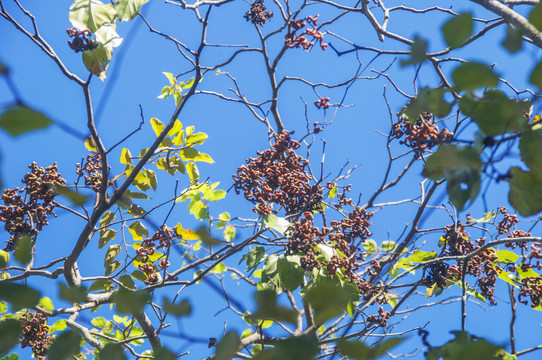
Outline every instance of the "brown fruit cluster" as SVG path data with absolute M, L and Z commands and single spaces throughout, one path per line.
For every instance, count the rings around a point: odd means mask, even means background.
M 479 254 L 470 258 L 466 266 L 466 274 L 478 277 L 478 287 L 482 296 L 489 300 L 492 305 L 496 304 L 494 296 L 498 270 L 503 269 L 493 263 L 497 259 L 496 250 L 492 248 L 488 248 Z M 465 230 L 464 225 L 458 224 L 456 225 L 449 225 L 445 227 L 445 236 L 444 234 L 445 247 L 441 256 L 461 256 L 466 255 L 480 248 L 485 242 L 485 238 L 481 238 L 476 241 L 476 244 L 470 240 L 470 236 Z M 450 267 L 445 264 L 432 264 L 427 268 L 428 272 L 425 282 L 426 286 L 431 286 L 436 283 L 440 288 L 445 288 L 447 279 L 456 280 L 460 279 L 462 275 L 463 261 L 458 261 L 458 264 Z
M 428 113 L 422 113 L 421 118 L 414 124 L 410 124 L 404 117 L 400 117 L 398 122 L 394 124 L 390 133 L 390 140 L 405 138 L 399 142 L 405 145 L 413 150 L 416 158 L 420 158 L 425 151 L 430 150 L 441 143 L 449 141 L 453 138 L 454 134 L 446 129 L 439 131 L 439 129 L 432 114 Z
M 294 214 L 309 210 L 320 210 L 323 191 L 316 185 L 310 185 L 311 176 L 305 171 L 308 164 L 307 160 L 296 154 L 294 150 L 300 147 L 298 142 L 290 138 L 291 133 L 285 130 L 275 137 L 275 142 L 270 149 L 257 153 L 259 157 L 247 159 L 247 164 L 239 167 L 236 175 L 233 176 L 235 190 L 238 195 L 242 191 L 246 199 L 255 204 L 253 211 L 263 216 L 284 209 L 287 215 Z M 280 207 L 276 210 L 272 209 L 274 204 Z
M 328 44 L 323 42 L 324 38 L 324 34 L 319 31 L 317 27 L 317 22 L 319 15 L 315 16 L 309 16 L 305 17 L 305 21 L 301 19 L 291 19 L 289 26 L 289 31 L 285 37 L 285 45 L 291 48 L 301 48 L 308 51 L 314 46 L 316 42 L 318 42 L 323 51 L 327 48 Z M 312 24 L 313 28 L 309 28 L 298 34 L 296 34 L 297 31 L 303 29 L 307 23 Z M 305 35 L 313 37 L 310 41 Z
M 272 11 L 266 11 L 266 7 L 262 0 L 255 0 L 251 5 L 251 9 L 243 16 L 247 21 L 251 21 L 253 24 L 257 24 L 261 26 L 265 26 L 263 25 L 274 16 Z
M 52 338 L 49 334 L 49 328 L 46 324 L 48 319 L 44 315 L 37 313 L 28 312 L 20 318 L 21 323 L 23 330 L 23 336 L 19 341 L 22 348 L 28 347 L 30 346 L 35 357 L 39 360 L 45 360 Z
M 67 29 L 67 33 L 70 38 L 75 38 L 71 41 L 68 42 L 69 47 L 77 53 L 78 52 L 95 49 L 99 45 L 95 41 L 91 39 L 91 32 L 88 30 L 81 31 L 73 26 L 72 28 Z
M 370 324 L 375 324 L 381 327 L 385 327 L 387 326 L 387 322 L 391 316 L 391 312 L 385 311 L 384 310 L 380 305 L 378 315 L 369 315 L 367 318 L 367 322 Z
M 147 279 L 143 282 L 148 285 L 157 283 L 159 278 L 156 270 L 156 266 L 162 270 L 169 267 L 170 263 L 165 257 L 154 261 L 150 260 L 150 256 L 154 255 L 155 251 L 161 249 L 168 249 L 171 245 L 173 239 L 181 238 L 172 229 L 164 225 L 164 226 L 151 237 L 143 240 L 140 247 L 135 251 L 140 259 L 136 259 L 142 263 L 138 265 L 139 269 L 147 275 Z M 168 274 L 167 280 L 174 280 Z
M 528 301 L 522 298 L 529 296 L 531 301 L 531 307 L 534 308 L 541 305 L 542 297 L 542 277 L 527 277 L 521 280 L 522 286 L 518 296 L 518 301 L 526 305 Z
M 25 175 L 22 181 L 25 185 L 22 189 L 17 188 L 4 190 L 1 198 L 5 205 L 0 205 L 0 221 L 5 223 L 4 228 L 11 236 L 4 250 L 11 251 L 15 248 L 17 236 L 28 236 L 35 237 L 48 223 L 47 217 L 50 215 L 56 216 L 53 210 L 55 207 L 54 198 L 56 195 L 54 188 L 56 186 L 62 186 L 67 183 L 58 172 L 58 168 L 56 163 L 46 168 L 40 167 L 34 162 L 28 167 L 32 170 Z M 24 197 L 20 195 L 20 193 L 24 193 Z
M 315 106 L 319 109 L 323 108 L 324 109 L 328 109 L 331 105 L 330 103 L 329 105 L 330 98 L 328 97 L 324 97 L 326 98 L 321 98 L 317 100 L 314 101 Z
M 98 152 L 94 154 L 89 154 L 83 166 L 79 163 L 76 164 L 76 172 L 79 176 L 83 176 L 85 181 L 85 185 L 89 187 L 96 192 L 98 192 L 100 188 L 102 179 L 102 172 L 103 166 L 101 160 L 101 156 Z

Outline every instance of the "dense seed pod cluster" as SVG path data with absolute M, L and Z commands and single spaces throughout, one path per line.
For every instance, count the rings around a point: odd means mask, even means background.
M 262 26 L 269 20 L 273 17 L 273 11 L 266 11 L 266 6 L 263 2 L 263 0 L 255 0 L 251 5 L 251 10 L 247 11 L 244 17 L 247 21 L 251 21 L 254 25 L 255 24 Z
M 315 106 L 319 109 L 323 108 L 324 109 L 328 109 L 331 105 L 330 103 L 329 105 L 330 98 L 328 97 L 324 97 L 326 98 L 321 98 L 317 100 L 314 101 Z
M 420 158 L 425 151 L 429 150 L 443 142 L 449 141 L 453 138 L 454 134 L 446 129 L 439 131 L 439 129 L 435 122 L 433 115 L 429 113 L 422 113 L 421 118 L 414 124 L 410 124 L 404 117 L 400 117 L 398 122 L 394 124 L 390 133 L 390 140 L 395 139 L 401 139 L 400 143 L 412 149 L 416 158 Z
M 528 304 L 528 301 L 523 298 L 527 296 L 530 297 L 531 303 L 531 307 L 534 308 L 541 305 L 542 297 L 542 277 L 538 277 L 530 276 L 532 277 L 527 277 L 521 280 L 522 286 L 520 292 L 518 296 L 518 301 L 524 304 Z
M 157 283 L 159 279 L 159 275 L 157 271 L 158 268 L 164 270 L 170 266 L 170 262 L 163 256 L 157 259 L 153 256 L 156 250 L 165 249 L 165 253 L 171 245 L 173 239 L 181 238 L 179 237 L 174 230 L 164 225 L 164 226 L 151 237 L 143 240 L 140 247 L 136 251 L 138 256 L 137 260 L 141 263 L 137 266 L 148 278 L 143 282 L 148 285 Z M 171 279 L 168 275 L 168 280 L 172 280 Z
M 289 30 L 285 37 L 285 45 L 291 48 L 301 48 L 308 51 L 318 42 L 323 51 L 327 48 L 328 44 L 323 42 L 324 38 L 324 34 L 319 31 L 317 26 L 317 22 L 319 15 L 314 16 L 309 16 L 305 17 L 305 21 L 301 19 L 292 19 L 289 24 Z M 307 23 L 313 25 L 313 28 L 308 28 L 300 33 L 296 33 L 306 27 Z M 307 36 L 313 37 L 310 41 Z
M 73 27 L 66 30 L 69 37 L 74 39 L 68 42 L 69 47 L 77 53 L 78 52 L 95 49 L 99 45 L 95 41 L 91 39 L 91 31 L 87 30 L 80 31 L 79 29 Z
M 271 149 L 258 152 L 258 157 L 248 159 L 247 164 L 238 168 L 237 174 L 233 176 L 235 190 L 238 195 L 242 191 L 246 199 L 255 204 L 254 211 L 260 215 L 266 215 L 284 209 L 287 215 L 294 214 L 308 210 L 319 210 L 321 206 L 322 190 L 316 185 L 310 185 L 310 176 L 306 170 L 308 164 L 307 160 L 296 154 L 294 150 L 300 147 L 298 142 L 291 139 L 289 131 L 284 131 L 276 137 Z M 279 205 L 278 209 L 273 209 L 274 204 Z
M 79 163 L 76 164 L 76 172 L 79 176 L 83 176 L 85 183 L 85 185 L 90 187 L 94 191 L 98 192 L 100 188 L 102 180 L 102 172 L 103 166 L 101 160 L 101 156 L 98 152 L 94 154 L 89 154 L 86 159 L 83 165 Z
M 10 252 L 14 249 L 17 237 L 22 236 L 28 236 L 35 237 L 48 223 L 47 217 L 50 215 L 56 216 L 53 210 L 55 207 L 54 199 L 56 195 L 55 190 L 55 186 L 62 186 L 67 183 L 58 172 L 58 168 L 56 163 L 46 168 L 38 167 L 34 161 L 29 167 L 31 171 L 25 175 L 22 181 L 25 185 L 22 189 L 18 188 L 3 190 L 2 199 L 5 205 L 0 205 L 0 221 L 5 223 L 4 228 L 11 236 L 7 243 L 5 250 Z M 24 192 L 24 196 L 18 195 Z
M 469 258 L 466 267 L 465 275 L 472 275 L 478 278 L 477 284 L 481 294 L 493 305 L 496 304 L 494 296 L 495 288 L 499 266 L 494 263 L 497 258 L 495 249 L 488 248 L 480 253 Z M 470 240 L 470 236 L 465 230 L 464 226 L 458 223 L 454 225 L 449 225 L 445 227 L 444 244 L 445 247 L 441 256 L 464 256 L 480 248 L 485 242 L 485 238 L 480 238 L 475 243 Z M 431 286 L 436 283 L 438 287 L 442 288 L 446 287 L 447 279 L 454 280 L 458 280 L 461 278 L 463 269 L 463 261 L 458 261 L 457 265 L 452 266 L 442 263 L 434 263 L 426 267 L 427 275 L 424 280 L 425 286 Z
M 39 360 L 45 360 L 52 338 L 49 334 L 49 328 L 46 324 L 48 319 L 44 315 L 37 313 L 28 312 L 20 318 L 21 323 L 23 330 L 23 336 L 19 341 L 22 348 L 31 347 L 34 356 Z

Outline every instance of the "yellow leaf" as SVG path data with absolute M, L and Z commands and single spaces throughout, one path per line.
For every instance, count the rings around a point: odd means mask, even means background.
M 96 144 L 92 136 L 85 140 L 84 144 L 87 150 L 93 152 L 98 152 L 98 149 Z
M 151 118 L 150 120 L 152 128 L 157 136 L 159 136 L 163 130 L 165 126 L 164 125 L 159 119 L 155 118 Z
M 183 229 L 180 223 L 178 224 L 177 224 L 175 228 L 178 235 L 184 240 L 200 240 L 201 236 L 197 234 L 194 230 L 187 229 Z
M 129 164 L 132 162 L 131 158 L 131 154 L 129 150 L 125 148 L 123 148 L 121 153 L 120 162 L 123 164 Z

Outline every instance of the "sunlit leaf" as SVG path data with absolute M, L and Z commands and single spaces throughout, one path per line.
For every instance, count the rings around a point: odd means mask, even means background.
M 277 231 L 281 234 L 284 235 L 290 225 L 290 223 L 285 219 L 281 217 L 279 217 L 271 213 L 262 217 L 262 226 L 267 228 L 271 228 Z
M 149 234 L 147 229 L 146 228 L 141 222 L 137 221 L 133 223 L 128 228 L 134 240 L 142 240 L 147 237 L 148 237 Z
M 116 31 L 116 27 L 114 23 L 112 24 L 105 24 L 100 27 L 95 33 L 96 41 L 101 44 L 111 49 L 120 46 L 123 40 Z
M 153 117 L 150 120 L 152 128 L 156 135 L 158 137 L 161 133 L 165 127 L 165 125 L 158 119 Z
M 265 260 L 266 255 L 265 250 L 264 248 L 260 246 L 255 246 L 250 252 L 247 257 L 247 271 L 248 271 L 252 269 L 258 265 L 264 260 Z
M 100 249 L 104 247 L 107 243 L 115 238 L 116 234 L 116 232 L 115 231 L 111 229 L 106 229 L 108 230 L 101 230 L 100 232 L 99 247 Z
M 148 0 L 116 0 L 115 3 L 115 9 L 117 13 L 118 19 L 121 21 L 128 21 L 132 19 L 136 16 L 140 9 L 144 4 L 148 2 Z
M 0 269 L 1 269 L 5 268 L 8 262 L 9 262 L 10 256 L 8 252 L 1 250 L 0 251 Z
M 304 273 L 304 269 L 300 265 L 299 256 L 289 256 L 283 255 L 278 258 L 277 264 L 277 268 L 279 277 L 281 282 L 281 286 L 286 290 L 293 291 L 302 285 L 303 281 Z
M 92 136 L 90 136 L 85 140 L 84 144 L 87 150 L 91 152 L 98 152 L 99 150 Z
M 50 311 L 54 310 L 54 306 L 53 303 L 50 298 L 46 297 L 42 297 L 37 305 L 48 311 Z
M 193 184 L 197 184 L 199 181 L 199 171 L 195 163 L 189 162 L 186 165 L 186 170 L 190 178 L 191 183 Z
M 94 33 L 104 24 L 111 24 L 115 22 L 116 16 L 116 12 L 112 4 L 104 4 L 97 0 L 76 0 L 70 7 L 69 18 L 73 26 L 80 30 L 87 29 Z
M 109 61 L 111 60 L 112 52 L 111 48 L 100 44 L 94 49 L 88 50 L 83 51 L 82 57 L 84 64 L 88 71 L 97 76 L 103 81 L 105 80 L 106 76 L 105 74 L 108 67 Z
M 90 286 L 88 291 L 108 291 L 110 288 L 112 283 L 110 279 L 96 279 Z

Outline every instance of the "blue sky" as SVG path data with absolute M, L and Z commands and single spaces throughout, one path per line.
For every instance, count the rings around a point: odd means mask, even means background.
M 393 114 L 398 113 L 406 101 L 387 79 L 359 80 L 352 85 L 343 101 L 347 107 L 325 113 L 312 105 L 317 98 L 311 88 L 291 81 L 281 89 L 279 109 L 286 127 L 301 135 L 306 128 L 305 101 L 309 123 L 333 119 L 333 124 L 317 137 L 311 149 L 311 162 L 318 174 L 322 152 L 322 139 L 326 139 L 325 174 L 337 175 L 344 164 L 359 165 L 349 180 L 354 200 L 361 193 L 362 203 L 380 185 L 387 159 L 385 134 L 390 130 L 390 117 L 383 94 L 384 88 Z M 129 23 L 118 23 L 118 32 L 125 41 L 115 50 L 104 82 L 94 77 L 91 87 L 94 109 L 99 109 L 98 130 L 107 148 L 139 126 L 141 105 L 146 122 L 142 130 L 122 145 L 136 154 L 155 137 L 148 120 L 154 116 L 166 123 L 174 109 L 173 99 L 156 99 L 167 80 L 161 72 L 183 73 L 190 67 L 172 44 L 149 32 L 142 20 L 137 18 Z M 0 20 L 0 59 L 10 70 L 10 75 L 26 104 L 87 135 L 84 101 L 81 89 L 63 76 L 56 65 L 34 44 L 5 20 Z M 210 135 L 202 150 L 213 157 L 215 164 L 200 166 L 201 177 L 221 182 L 220 187 L 226 190 L 232 186 L 232 175 L 245 159 L 268 146 L 266 129 L 240 104 L 220 100 L 213 96 L 197 95 L 190 100 L 180 117 L 180 121 Z M 0 131 L 1 173 L 5 188 L 17 186 L 32 160 L 43 166 L 58 162 L 60 171 L 69 182 L 75 181 L 75 166 L 87 153 L 80 138 L 53 126 L 45 130 L 13 138 Z M 192 301 L 194 314 L 169 330 L 174 336 L 178 331 L 203 340 L 221 336 L 225 325 L 240 332 L 248 327 L 227 311 L 216 314 L 226 306 L 224 299 L 206 282 L 182 294 Z M 316 47 L 309 53 L 296 49 L 287 50 L 277 75 L 299 76 L 314 82 L 337 83 L 352 77 L 359 65 L 355 52 L 339 57 L 329 48 L 325 51 Z M 530 47 L 513 56 L 502 50 L 500 44 L 506 34 L 504 28 L 497 28 L 472 45 L 453 53 L 460 58 L 496 64 L 496 72 L 513 81 L 516 88 L 525 88 L 528 72 L 540 56 L 540 51 Z M 41 33 L 69 69 L 85 80 L 88 76 L 79 54 L 75 54 L 67 45 L 68 12 L 70 1 L 23 3 L 36 17 Z M 213 10 L 210 20 L 208 43 L 260 45 L 257 34 L 252 25 L 241 17 L 250 6 L 244 1 L 235 1 Z M 178 39 L 190 47 L 198 46 L 201 30 L 192 13 L 162 2 L 150 2 L 143 7 L 143 12 L 153 27 Z M 469 303 L 468 330 L 503 345 L 507 342 L 509 318 L 506 287 L 501 284 L 498 290 L 498 307 Z M 38 240 L 38 263 L 42 264 L 67 252 L 84 222 L 58 209 L 58 219 L 53 219 Z M 253 102 L 266 101 L 271 96 L 260 54 L 249 53 L 220 69 L 236 78 L 244 94 Z M 398 325 L 399 329 L 429 323 L 430 342 L 439 345 L 449 338 L 448 331 L 460 328 L 460 306 L 458 302 L 446 306 L 430 308 L 413 314 Z M 389 29 L 408 37 L 419 35 L 428 40 L 430 52 L 443 47 L 440 29 L 446 17 L 439 14 L 415 15 L 401 13 L 391 19 Z M 358 14 L 351 14 L 326 29 L 360 45 L 407 51 L 407 46 L 388 40 L 380 44 L 370 24 Z M 418 207 L 414 203 L 380 209 L 374 217 L 372 229 L 376 242 L 398 238 Z M 396 84 L 409 95 L 415 94 L 412 79 L 416 70 L 413 66 L 401 68 L 393 56 L 381 56 L 373 60 L 374 52 L 358 52 L 363 68 L 372 60 L 361 76 L 372 76 L 392 64 L 388 72 Z M 541 334 L 533 310 L 520 306 L 516 336 L 519 349 L 536 345 Z M 378 203 L 418 197 L 420 190 L 422 164 L 418 163 L 396 188 L 380 197 Z M 216 215 L 225 210 L 242 218 L 253 217 L 250 204 L 230 190 L 226 199 L 212 205 L 211 212 Z M 79 263 L 85 276 L 100 275 L 104 252 L 89 245 Z M 166 174 L 159 174 L 159 191 L 153 194 L 152 203 L 172 198 L 176 179 L 181 189 L 188 185 L 188 177 L 173 178 Z M 231 95 L 229 90 L 233 85 L 226 75 L 208 72 L 199 88 Z M 192 351 L 188 358 L 198 358 L 210 354 L 206 344 L 190 344 L 173 338 L 165 343 L 173 350 Z M 487 197 L 487 210 L 507 205 L 508 185 L 502 183 L 492 187 Z M 208 47 L 202 57 L 203 63 L 210 65 L 224 61 L 236 48 Z M 443 210 L 428 210 L 422 228 L 442 227 L 452 222 Z M 254 309 L 251 290 L 228 279 L 232 294 L 248 309 Z M 179 221 L 186 227 L 197 226 L 197 222 L 186 210 L 184 204 L 177 204 L 172 215 L 172 227 Z M 417 87 L 440 85 L 427 63 L 419 73 Z M 318 94 L 336 104 L 344 95 L 344 89 L 318 88 Z M 0 108 L 14 101 L 5 82 L 0 79 Z M 313 5 L 302 16 L 320 14 L 321 19 L 331 19 L 339 13 L 321 12 L 323 6 Z M 454 4 L 454 11 L 472 11 L 481 16 L 488 16 L 469 2 Z M 111 153 L 113 172 L 121 172 L 120 147 Z M 467 211 L 480 218 L 486 210 L 480 198 Z M 9 1 L 5 6 L 26 28 L 31 25 Z M 348 50 L 349 45 L 327 33 L 326 39 L 338 49 Z M 277 17 L 261 29 L 268 34 L 280 24 L 277 9 L 272 7 Z M 433 249 L 441 232 L 424 237 L 426 249 Z M 282 46 L 283 35 L 279 34 L 269 48 L 273 54 Z M 46 291 L 53 283 L 39 279 L 29 283 Z M 168 209 L 163 209 L 151 218 L 160 224 Z M 407 348 L 420 346 L 419 338 L 412 334 Z M 446 203 L 447 198 L 438 193 L 431 205 Z M 435 300 L 417 296 L 409 306 Z M 391 171 L 396 175 L 409 159 L 410 154 Z M 397 142 L 391 148 L 395 155 L 404 151 Z M 457 64 L 452 62 L 442 68 L 448 74 Z M 458 289 L 450 289 L 444 296 L 459 295 Z M 239 240 L 251 233 L 247 230 L 239 230 Z M 416 6 L 431 5 L 431 1 L 419 1 Z M 471 136 L 475 129 L 471 127 L 463 135 Z M 93 315 L 85 313 L 80 318 L 89 320 Z M 236 266 L 239 259 L 234 258 L 228 265 Z M 536 359 L 536 353 L 522 358 Z M 191 74 L 179 79 L 189 80 Z

